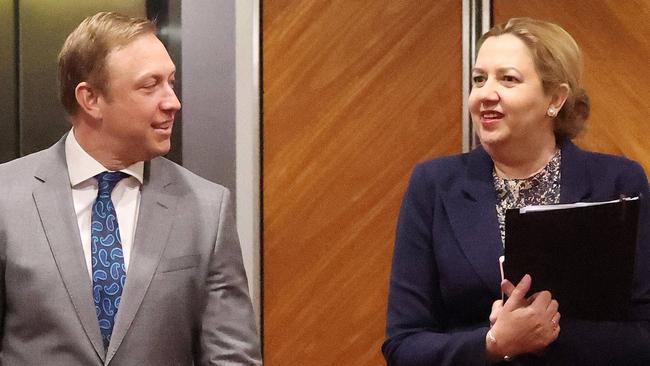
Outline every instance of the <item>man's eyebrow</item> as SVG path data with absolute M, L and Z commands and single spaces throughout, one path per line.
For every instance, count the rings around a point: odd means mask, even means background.
M 158 79 L 164 78 L 164 75 L 162 78 L 160 73 L 153 71 L 145 71 L 145 72 L 138 76 L 136 78 L 137 81 L 145 80 L 149 78 Z M 169 77 L 175 77 L 175 74 L 176 70 L 174 69 L 166 76 Z

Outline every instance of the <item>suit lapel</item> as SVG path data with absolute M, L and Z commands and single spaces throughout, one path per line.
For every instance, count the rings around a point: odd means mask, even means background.
M 161 169 L 160 159 L 156 159 L 145 165 L 144 183 L 142 188 L 138 218 L 131 256 L 124 290 L 121 302 L 106 359 L 106 364 L 110 362 L 127 333 L 140 306 L 155 273 L 168 239 L 176 210 L 177 198 L 171 191 L 173 184 L 167 170 Z M 150 179 L 152 175 L 156 175 L 154 179 Z
M 498 291 L 501 277 L 499 272 L 498 257 L 504 252 L 499 232 L 495 206 L 496 198 L 492 176 L 492 163 L 488 155 L 480 147 L 466 155 L 467 160 L 465 176 L 456 183 L 443 198 L 445 208 L 448 213 L 452 229 L 464 254 L 486 286 L 493 291 Z
M 444 205 L 449 215 L 452 228 L 461 248 L 472 266 L 489 289 L 497 289 L 500 282 L 500 275 L 496 259 L 503 253 L 503 249 L 496 214 L 496 198 L 492 174 L 493 164 L 489 156 L 483 149 L 479 147 L 467 155 L 467 171 L 458 184 L 453 186 L 443 198 Z M 560 144 L 562 151 L 561 174 L 561 203 L 568 203 L 590 200 L 591 195 L 591 186 L 588 173 L 585 154 L 570 141 L 565 141 Z
M 36 207 L 55 261 L 65 286 L 84 330 L 100 358 L 104 359 L 104 351 L 94 305 L 92 299 L 91 284 L 83 251 L 72 200 L 72 191 L 65 161 L 64 138 L 43 154 L 48 154 L 41 167 L 35 177 L 43 183 L 33 191 L 33 196 Z
M 591 198 L 592 187 L 590 177 L 588 173 L 587 165 L 586 154 L 570 141 L 567 140 L 561 143 L 562 155 L 561 168 L 561 190 L 560 197 L 561 203 L 572 203 L 582 201 L 589 201 Z

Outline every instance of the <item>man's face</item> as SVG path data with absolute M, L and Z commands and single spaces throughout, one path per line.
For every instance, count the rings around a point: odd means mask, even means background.
M 152 34 L 146 34 L 138 37 L 129 44 L 111 51 L 106 58 L 107 83 L 106 92 L 99 95 L 98 102 L 101 113 L 101 135 L 104 140 L 103 145 L 108 147 L 113 158 L 128 164 L 166 154 L 170 148 L 170 141 L 175 113 L 182 107 L 173 89 L 175 74 L 175 67 L 162 43 Z

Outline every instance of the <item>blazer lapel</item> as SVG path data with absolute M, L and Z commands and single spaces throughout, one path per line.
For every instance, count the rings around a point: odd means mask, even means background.
M 99 357 L 104 360 L 104 351 L 92 297 L 91 284 L 83 251 L 72 199 L 72 191 L 65 161 L 64 138 L 43 154 L 49 154 L 34 177 L 43 183 L 33 191 L 33 198 L 51 250 L 65 287 L 69 295 L 84 330 Z
M 177 198 L 171 191 L 173 184 L 167 170 L 162 169 L 157 158 L 145 165 L 144 183 L 142 188 L 138 218 L 130 262 L 127 273 L 127 277 L 122 298 L 105 363 L 109 363 L 126 335 L 142 302 L 159 263 L 168 239 L 176 209 Z M 150 178 L 155 175 L 154 179 Z
M 562 158 L 560 170 L 561 188 L 560 199 L 561 203 L 572 203 L 582 201 L 590 201 L 592 193 L 592 187 L 590 177 L 588 173 L 587 165 L 586 154 L 576 146 L 570 140 L 565 140 L 560 145 L 562 152 Z
M 492 176 L 493 164 L 489 156 L 483 149 L 479 147 L 467 155 L 467 170 L 463 179 L 456 185 L 452 187 L 443 199 L 454 233 L 466 257 L 488 288 L 497 290 L 501 279 L 497 263 L 498 257 L 504 253 L 496 215 L 496 197 Z M 588 201 L 591 196 L 591 185 L 587 169 L 585 154 L 570 141 L 565 141 L 560 144 L 562 150 L 561 177 L 562 182 L 560 199 L 562 203 L 570 203 L 580 201 Z
M 495 206 L 496 198 L 492 177 L 492 163 L 488 155 L 479 147 L 467 155 L 467 170 L 464 177 L 458 184 L 453 186 L 443 200 L 454 233 L 462 250 L 476 272 L 488 288 L 493 291 L 498 291 L 501 278 L 497 259 L 503 254 L 503 247 L 499 232 Z

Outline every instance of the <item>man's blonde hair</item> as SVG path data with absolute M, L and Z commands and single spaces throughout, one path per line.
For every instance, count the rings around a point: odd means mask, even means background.
M 76 99 L 75 90 L 79 83 L 86 81 L 95 89 L 105 94 L 108 89 L 108 73 L 106 67 L 106 58 L 112 50 L 125 46 L 141 35 L 156 33 L 156 25 L 146 18 L 133 17 L 113 12 L 100 12 L 83 20 L 67 38 L 58 56 L 59 87 L 60 99 L 67 113 L 73 116 L 77 111 L 79 106 Z

